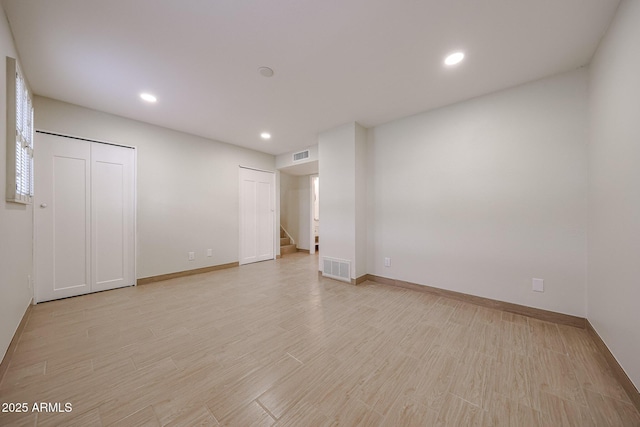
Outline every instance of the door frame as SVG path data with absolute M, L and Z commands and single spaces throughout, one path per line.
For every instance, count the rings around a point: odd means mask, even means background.
M 137 146 L 119 143 L 115 143 L 111 141 L 90 138 L 48 130 L 35 127 L 34 134 L 44 134 L 84 141 L 91 143 L 97 143 L 133 149 L 133 205 L 134 215 L 133 222 L 134 244 L 132 257 L 133 265 L 133 286 L 137 286 L 137 280 L 138 272 L 137 268 L 138 250 L 137 208 L 137 156 L 138 158 Z M 32 306 L 38 303 L 36 292 L 36 285 L 37 281 L 36 272 L 36 249 L 37 239 L 35 219 L 36 207 L 35 198 L 32 207 L 32 270 L 29 279 L 29 286 L 32 299 Z M 38 166 L 34 164 L 34 168 Z
M 273 256 L 272 260 L 277 259 L 277 249 L 279 241 L 277 238 L 279 235 L 279 228 L 277 224 L 280 209 L 279 204 L 276 206 L 276 185 L 278 181 L 276 171 L 263 169 L 244 165 L 239 165 L 238 168 L 238 264 L 241 266 L 249 263 L 242 263 L 242 243 L 241 232 L 242 234 L 241 225 L 242 221 L 241 218 L 241 206 L 242 201 L 241 194 L 242 189 L 241 186 L 241 170 L 244 169 L 268 173 L 273 175 L 273 185 L 271 193 L 271 203 L 273 215 L 272 216 L 272 235 L 273 245 L 272 250 Z

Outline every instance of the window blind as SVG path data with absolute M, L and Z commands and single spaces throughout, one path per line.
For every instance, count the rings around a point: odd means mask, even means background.
M 7 57 L 7 109 L 8 113 L 7 128 L 8 145 L 7 162 L 7 200 L 19 203 L 31 203 L 34 192 L 33 177 L 33 155 L 34 143 L 33 108 L 31 95 L 26 82 L 14 58 Z

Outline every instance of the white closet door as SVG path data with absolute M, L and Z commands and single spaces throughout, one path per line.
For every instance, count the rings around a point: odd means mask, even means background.
M 68 297 L 87 293 L 91 291 L 90 261 L 91 257 L 91 226 L 90 181 L 91 177 L 90 144 L 82 141 L 38 133 L 36 142 L 37 148 L 34 152 L 35 198 L 34 202 L 35 240 L 35 301 L 39 302 Z
M 134 149 L 98 143 L 92 143 L 91 150 L 92 182 L 92 219 L 91 223 L 92 239 L 92 291 L 99 291 L 133 285 L 134 281 L 134 193 Z
M 135 186 L 135 153 L 132 149 L 53 135 L 38 133 L 36 137 L 37 148 L 34 152 L 35 194 L 34 218 L 35 224 L 35 301 L 40 302 L 63 298 L 135 284 Z
M 267 260 L 275 258 L 274 236 L 275 232 L 275 177 L 273 173 L 244 168 L 240 168 L 240 256 L 239 265 Z

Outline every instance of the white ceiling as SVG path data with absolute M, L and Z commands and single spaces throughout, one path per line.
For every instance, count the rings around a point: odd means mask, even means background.
M 619 0 L 167 0 L 3 0 L 26 76 L 36 94 L 274 154 L 317 144 L 317 133 L 354 120 L 367 127 L 586 65 L 614 14 Z M 446 53 L 461 48 L 468 55 L 461 65 L 448 69 L 441 64 Z M 143 90 L 157 95 L 158 103 L 149 106 L 137 97 Z M 267 65 L 276 71 L 272 78 L 262 77 L 256 69 Z M 258 135 L 265 130 L 274 135 L 270 141 L 262 141 Z

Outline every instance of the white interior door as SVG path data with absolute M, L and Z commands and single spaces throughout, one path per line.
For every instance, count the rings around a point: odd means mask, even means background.
M 239 244 L 240 250 L 239 265 L 267 260 L 275 258 L 275 173 L 261 171 L 240 167 L 240 240 Z
M 35 138 L 38 148 L 34 152 L 35 194 L 35 301 L 40 302 L 73 296 L 135 284 L 135 154 L 133 149 L 86 141 L 54 135 L 38 133 Z
M 35 236 L 35 301 L 39 302 L 68 297 L 87 293 L 91 291 L 90 261 L 91 257 L 91 215 L 90 192 L 91 166 L 90 162 L 91 146 L 87 142 L 50 135 L 37 134 L 37 150 L 34 150 L 34 176 L 35 198 L 34 206 Z
M 91 149 L 92 215 L 92 291 L 99 291 L 134 285 L 134 246 L 135 242 L 134 229 L 134 149 L 96 143 L 92 143 Z

